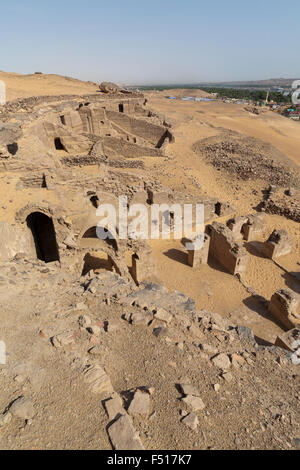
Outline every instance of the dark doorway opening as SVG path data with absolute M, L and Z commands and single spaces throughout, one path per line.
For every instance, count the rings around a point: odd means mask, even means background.
M 55 231 L 53 221 L 51 218 L 42 213 L 38 212 L 34 212 L 28 216 L 26 220 L 28 226 L 32 233 L 36 249 L 37 258 L 47 263 L 50 262 L 59 261 L 59 254 L 56 239 Z
M 55 138 L 54 142 L 56 150 L 66 150 L 60 138 Z
M 84 264 L 82 274 L 84 276 L 89 272 L 93 270 L 94 271 L 111 271 L 113 270 L 113 266 L 111 258 L 105 253 L 103 252 L 100 252 L 96 253 L 89 253 L 85 255 L 84 260 Z
M 10 154 L 14 156 L 14 154 L 15 156 L 18 150 L 18 145 L 17 143 L 7 144 L 7 149 Z
M 43 174 L 42 181 L 42 188 L 47 188 L 47 183 L 46 176 L 47 175 Z
M 92 204 L 95 208 L 98 208 L 99 204 L 99 200 L 98 196 L 94 195 L 95 196 L 90 197 L 90 200 Z
M 163 145 L 165 142 L 168 137 L 169 139 L 169 133 L 167 130 L 161 137 L 158 142 L 156 146 L 156 148 L 160 149 Z
M 121 275 L 120 271 L 118 267 L 110 256 L 106 253 L 102 251 L 97 251 L 95 252 L 87 253 L 84 258 L 84 264 L 82 274 L 84 276 L 91 271 L 98 273 L 102 271 L 106 271 L 115 272 Z
M 221 215 L 221 207 L 222 207 L 220 202 L 219 202 L 215 204 L 215 214 L 219 216 Z
M 124 105 L 123 104 L 119 104 L 119 111 L 120 113 L 124 113 Z
M 103 227 L 99 227 L 99 229 L 103 228 L 104 233 L 106 234 L 106 238 L 104 239 L 103 240 L 106 244 L 112 247 L 117 252 L 118 248 L 116 240 L 113 236 L 109 230 Z M 95 226 L 87 230 L 84 234 L 82 238 L 85 239 L 95 239 L 102 240 L 101 238 L 98 237 L 97 231 L 97 227 Z

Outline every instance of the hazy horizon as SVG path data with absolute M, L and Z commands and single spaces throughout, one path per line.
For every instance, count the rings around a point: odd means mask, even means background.
M 298 20 L 300 12 L 300 3 L 293 0 L 289 3 L 289 9 L 282 9 L 282 2 L 266 0 L 263 4 L 256 0 L 242 4 L 235 0 L 226 2 L 217 1 L 212 4 L 203 1 L 187 0 L 184 4 L 178 0 L 166 0 L 162 3 L 154 0 L 150 4 L 136 0 L 107 2 L 92 0 L 83 3 L 78 0 L 66 0 L 62 2 L 55 0 L 39 2 L 35 0 L 2 0 L 0 10 L 3 21 L 0 33 L 1 43 L 0 70 L 27 74 L 39 71 L 46 73 L 55 73 L 84 80 L 98 81 L 107 80 L 136 85 L 194 84 L 201 82 L 254 81 L 280 77 L 300 77 L 300 63 L 296 59 L 297 55 L 296 48 L 299 42 Z
M 175 82 L 159 81 L 128 83 L 130 82 L 121 82 L 116 80 L 115 82 L 130 86 L 170 86 L 174 85 L 175 86 L 182 85 L 197 86 L 204 83 L 218 84 L 227 83 L 234 83 L 251 82 L 256 83 L 261 81 L 278 80 L 296 80 L 296 77 L 270 77 L 262 79 L 260 78 L 252 80 L 246 80 L 248 79 L 242 81 L 238 80 L 214 81 L 197 81 Z M 87 79 L 81 79 L 75 76 L 62 75 L 54 72 L 38 72 L 44 75 L 55 75 L 64 77 L 69 78 L 77 79 L 83 81 L 89 82 L 89 81 L 93 82 L 93 80 Z M 29 75 L 35 75 L 35 72 L 25 73 L 0 69 L 0 72 L 7 73 L 18 74 L 26 76 Z

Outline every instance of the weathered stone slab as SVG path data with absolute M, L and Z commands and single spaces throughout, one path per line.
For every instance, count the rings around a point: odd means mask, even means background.
M 138 434 L 134 428 L 130 418 L 127 414 L 118 418 L 108 429 L 108 433 L 113 446 L 115 450 L 144 450 L 142 443 Z
M 91 392 L 96 394 L 100 394 L 106 397 L 112 394 L 114 391 L 109 377 L 106 373 L 100 366 L 96 365 L 91 367 L 84 372 L 84 378 L 85 382 L 89 385 Z

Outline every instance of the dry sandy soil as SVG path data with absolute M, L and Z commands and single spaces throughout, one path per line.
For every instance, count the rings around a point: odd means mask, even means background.
M 7 102 L 19 98 L 25 98 L 33 96 L 41 95 L 45 96 L 49 95 L 70 94 L 87 94 L 96 92 L 98 88 L 97 84 L 90 82 L 84 82 L 72 78 L 59 76 L 54 74 L 38 74 L 22 75 L 14 73 L 8 73 L 0 71 L 0 80 L 4 81 L 6 85 L 6 96 Z
M 299 373 L 279 353 L 274 357 L 266 350 L 256 350 L 239 342 L 238 338 L 224 340 L 233 352 L 249 354 L 245 366 L 234 371 L 234 381 L 226 382 L 213 367 L 206 353 L 198 357 L 199 343 L 210 343 L 219 352 L 223 350 L 213 332 L 202 329 L 198 339 L 187 337 L 188 323 L 178 319 L 169 329 L 167 338 L 156 338 L 148 328 L 130 326 L 124 321 L 117 331 L 103 335 L 101 359 L 109 371 L 115 389 L 119 392 L 149 385 L 156 390 L 152 399 L 151 420 L 135 419 L 134 423 L 147 449 L 238 449 L 260 448 L 284 449 L 297 447 L 295 439 L 299 437 Z M 120 305 L 100 307 L 95 298 L 81 297 L 79 285 L 65 293 L 63 274 L 43 271 L 43 266 L 24 266 L 20 260 L 17 272 L 9 264 L 0 281 L 1 314 L 5 320 L 5 333 L 12 332 L 11 343 L 18 337 L 19 347 L 9 344 L 9 349 L 15 348 L 12 368 L 0 370 L 0 378 L 11 385 L 0 396 L 0 412 L 8 406 L 7 395 L 13 400 L 21 395 L 29 394 L 34 398 L 37 415 L 30 424 L 14 423 L 0 431 L 0 447 L 7 449 L 81 448 L 96 449 L 111 449 L 106 430 L 108 420 L 99 400 L 87 394 L 80 372 L 88 351 L 93 345 L 89 336 L 80 333 L 81 346 L 62 351 L 58 357 L 49 346 L 48 338 L 68 328 L 75 332 L 79 312 L 74 306 L 84 300 L 97 325 L 109 320 L 120 321 Z M 255 116 L 244 110 L 243 106 L 218 102 L 185 102 L 178 100 L 168 100 L 165 96 L 207 96 L 204 92 L 170 90 L 166 92 L 147 93 L 148 107 L 164 115 L 172 126 L 176 141 L 167 148 L 169 160 L 145 158 L 146 170 L 165 186 L 195 194 L 199 192 L 228 202 L 234 209 L 233 215 L 244 215 L 254 212 L 270 182 L 258 177 L 242 181 L 237 174 L 221 172 L 206 160 L 205 155 L 194 151 L 194 147 L 199 141 L 233 131 L 243 135 L 260 139 L 276 148 L 274 159 L 290 168 L 295 175 L 300 165 L 300 125 L 271 112 Z M 151 241 L 157 264 L 157 277 L 168 289 L 181 291 L 195 300 L 197 309 L 217 312 L 231 323 L 250 327 L 261 344 L 272 344 L 283 329 L 269 315 L 265 304 L 253 299 L 238 280 L 213 263 L 192 270 L 186 264 L 186 253 L 180 241 Z M 276 290 L 288 286 L 300 293 L 300 283 L 270 260 L 262 257 L 259 251 L 259 242 L 266 240 L 274 228 L 287 230 L 293 241 L 293 253 L 280 258 L 280 262 L 288 272 L 299 272 L 300 240 L 299 224 L 278 215 L 268 215 L 266 229 L 256 244 L 245 244 L 249 254 L 249 265 L 243 280 L 268 302 Z M 21 75 L 0 73 L 0 80 L 6 80 L 8 100 L 37 95 L 80 94 L 97 92 L 97 85 L 54 75 Z M 206 405 L 198 432 L 191 431 L 180 423 L 182 410 L 177 384 L 187 380 L 196 384 Z M 17 208 L 22 206 L 22 193 L 14 194 L 15 178 L 2 174 L 0 182 L 1 205 L 6 205 L 5 217 L 9 222 Z M 24 354 L 22 340 L 37 352 L 31 363 L 21 360 Z M 79 168 L 77 173 L 98 171 L 94 167 Z M 221 390 L 217 393 L 213 386 L 220 383 Z M 266 375 L 270 378 L 268 384 L 263 383 Z M 53 299 L 52 288 L 58 298 Z M 35 268 L 40 273 L 37 281 Z M 37 191 L 35 197 L 43 195 Z

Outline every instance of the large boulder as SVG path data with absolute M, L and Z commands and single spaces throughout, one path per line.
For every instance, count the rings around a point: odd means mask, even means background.
M 11 225 L 6 222 L 0 222 L 0 261 L 7 261 L 13 258 L 16 254 L 21 252 L 25 254 L 30 257 L 35 257 L 36 253 L 33 238 L 29 231 L 25 230 L 20 227 Z
M 102 82 L 99 87 L 102 92 L 106 93 L 110 93 L 110 94 L 114 93 L 118 93 L 120 90 L 119 86 L 114 83 L 110 82 Z

